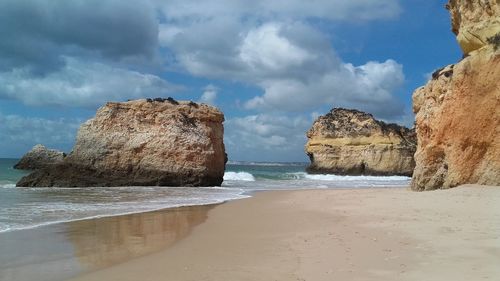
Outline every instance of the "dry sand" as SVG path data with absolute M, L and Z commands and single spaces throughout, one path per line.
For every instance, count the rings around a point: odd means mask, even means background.
M 456 189 L 417 193 L 402 189 L 324 190 L 264 192 L 256 194 L 253 198 L 231 202 L 216 207 L 209 212 L 207 220 L 193 230 L 191 234 L 168 249 L 78 277 L 72 280 L 135 280 L 218 280 L 435 280 L 500 280 L 500 187 L 463 186 Z

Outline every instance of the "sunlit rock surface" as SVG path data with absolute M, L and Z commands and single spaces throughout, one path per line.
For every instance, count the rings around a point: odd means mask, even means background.
M 225 165 L 227 159 L 223 142 L 223 113 L 214 107 L 190 102 L 178 102 L 172 99 L 150 99 L 116 103 L 109 103 L 98 110 L 96 116 L 83 124 L 80 129 L 73 150 L 62 163 L 54 167 L 40 170 L 22 179 L 17 186 L 57 186 L 61 187 L 88 186 L 129 186 L 134 185 L 147 186 L 216 186 L 222 184 Z
M 415 135 L 413 130 L 394 124 L 388 124 L 374 119 L 372 115 L 360 111 L 336 108 L 324 116 L 320 116 L 315 122 L 307 134 L 308 140 L 305 149 L 311 161 L 308 171 L 314 173 L 327 173 L 357 175 L 400 175 L 411 176 L 414 166 L 413 155 L 415 151 Z
M 416 129 L 418 140 L 417 151 L 415 155 L 416 164 L 412 184 L 413 190 L 428 190 L 453 187 L 461 184 L 474 183 L 489 185 L 500 185 L 500 48 L 492 42 L 485 42 L 487 37 L 500 32 L 499 25 L 500 13 L 498 1 L 481 1 L 477 0 L 459 1 L 451 1 L 447 5 L 452 18 L 452 29 L 457 35 L 457 39 L 467 56 L 457 63 L 437 70 L 430 81 L 424 86 L 416 90 L 413 95 L 413 109 L 416 114 Z

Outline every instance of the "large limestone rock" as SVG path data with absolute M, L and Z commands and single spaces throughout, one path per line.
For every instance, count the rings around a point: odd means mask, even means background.
M 476 183 L 490 185 L 500 185 L 500 57 L 498 53 L 493 52 L 491 47 L 479 51 L 456 64 L 448 66 L 436 73 L 431 81 L 425 86 L 416 90 L 413 96 L 413 108 L 416 115 L 416 128 L 418 139 L 417 151 L 415 155 L 416 165 L 412 185 L 413 190 L 430 190 L 440 188 L 447 188 L 467 183 Z
M 416 129 L 418 140 L 418 146 L 415 156 L 416 164 L 412 184 L 413 190 L 428 190 L 453 187 L 461 184 L 474 183 L 489 185 L 500 185 L 500 50 L 489 44 L 480 46 L 475 44 L 474 51 L 458 63 L 436 71 L 427 85 L 416 90 L 413 95 L 413 109 L 416 114 Z M 466 26 L 479 26 L 484 29 L 497 28 L 499 14 L 498 2 L 474 1 L 450 1 L 449 5 L 454 29 L 457 24 L 456 13 L 460 14 L 461 21 L 458 39 L 462 40 L 460 36 Z
M 500 33 L 500 1 L 496 0 L 450 0 L 446 6 L 450 13 L 452 24 L 452 31 L 456 34 L 458 42 L 464 53 L 467 54 L 488 44 L 488 39 Z
M 40 144 L 36 144 L 28 153 L 26 153 L 14 167 L 15 169 L 28 170 L 33 170 L 40 169 L 49 165 L 57 164 L 62 162 L 66 155 L 63 152 L 52 149 L 49 149 L 44 146 Z
M 413 130 L 394 124 L 388 124 L 377 120 L 370 114 L 354 110 L 335 108 L 324 116 L 320 116 L 314 123 L 312 127 L 307 133 L 308 141 L 305 148 L 306 152 L 310 158 L 311 164 L 308 168 L 308 172 L 317 173 L 327 173 L 357 175 L 400 175 L 411 176 L 414 166 L 413 155 L 415 151 L 416 138 Z
M 73 150 L 60 165 L 40 170 L 22 179 L 17 186 L 57 186 L 61 187 L 94 186 L 158 185 L 165 186 L 216 186 L 222 183 L 226 159 L 223 141 L 223 114 L 215 108 L 207 105 L 188 102 L 178 102 L 173 100 L 157 99 L 153 100 L 140 100 L 121 103 L 109 103 L 99 109 L 95 117 L 89 120 L 81 126 Z

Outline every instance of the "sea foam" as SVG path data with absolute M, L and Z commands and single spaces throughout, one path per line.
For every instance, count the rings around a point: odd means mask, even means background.
M 255 177 L 251 174 L 247 172 L 225 172 L 224 177 L 224 181 L 255 181 Z
M 400 176 L 353 176 L 326 174 L 309 174 L 303 173 L 304 178 L 312 180 L 331 181 L 401 181 L 410 180 L 410 177 Z
M 4 195 L 11 198 L 24 198 L 23 203 L 12 200 L 5 202 L 7 208 L 0 208 L 0 233 L 18 230 L 34 228 L 65 222 L 139 213 L 177 207 L 205 205 L 222 203 L 231 200 L 243 199 L 250 196 L 243 194 L 244 190 L 236 188 L 210 187 L 191 188 L 187 187 L 116 187 L 110 188 L 100 187 L 98 188 L 59 188 L 55 189 L 49 188 L 39 188 L 4 190 Z
M 15 188 L 16 186 L 15 182 L 9 181 L 4 181 L 0 180 L 0 188 Z
M 307 166 L 307 163 L 297 162 L 262 162 L 242 161 L 228 161 L 228 165 L 249 166 L 274 167 L 272 166 L 281 167 L 294 167 Z

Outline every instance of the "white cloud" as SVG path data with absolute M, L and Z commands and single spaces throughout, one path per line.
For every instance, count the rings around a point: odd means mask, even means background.
M 9 86 L 3 86 L 0 95 L 19 99 L 29 104 L 56 104 L 69 102 L 76 106 L 100 103 L 108 98 L 119 99 L 143 97 L 146 91 L 151 91 L 148 95 L 155 95 L 172 86 L 156 76 L 132 71 L 126 64 L 132 62 L 140 67 L 146 65 L 148 60 L 158 63 L 156 56 L 160 45 L 169 50 L 168 67 L 177 66 L 194 75 L 211 78 L 220 78 L 248 82 L 257 85 L 266 91 L 265 95 L 249 103 L 249 107 L 255 107 L 260 103 L 266 103 L 273 96 L 272 89 L 282 89 L 285 82 L 292 81 L 311 93 L 315 83 L 331 73 L 342 65 L 340 59 L 336 57 L 327 37 L 307 22 L 312 18 L 334 22 L 364 22 L 397 18 L 401 11 L 399 0 L 317 0 L 312 3 L 299 0 L 195 0 L 151 0 L 141 3 L 112 0 L 101 3 L 97 0 L 67 2 L 60 1 L 50 4 L 34 0 L 20 1 L 8 0 L 0 3 L 4 16 L 1 21 L 0 30 L 14 38 L 0 44 L 0 49 L 5 55 L 0 59 L 3 81 L 9 82 Z M 24 26 L 12 26 L 17 18 L 30 18 Z M 122 62 L 121 67 L 109 66 L 110 63 Z M 97 25 L 105 21 L 111 23 L 102 27 Z M 104 94 L 112 85 L 117 88 Z M 81 101 L 87 97 L 95 101 Z
M 183 31 L 178 31 L 170 43 L 177 55 L 179 64 L 191 73 L 198 76 L 236 80 L 256 85 L 262 89 L 264 94 L 248 100 L 244 108 L 266 112 L 277 110 L 288 112 L 302 112 L 316 110 L 325 105 L 331 107 L 336 106 L 351 107 L 368 111 L 379 117 L 393 118 L 404 114 L 404 109 L 399 100 L 395 95 L 404 82 L 403 66 L 390 59 L 383 62 L 368 62 L 364 65 L 356 66 L 343 61 L 337 56 L 326 35 L 321 33 L 305 22 L 269 22 L 254 26 L 247 27 L 238 22 L 229 25 L 230 18 L 219 18 L 212 21 L 187 25 Z M 224 25 L 227 32 L 210 33 L 205 30 L 218 30 Z M 239 26 L 241 30 L 237 32 L 234 28 Z
M 0 97 L 20 100 L 24 103 L 30 105 L 54 105 L 96 107 L 101 105 L 108 101 L 120 101 L 128 98 L 157 97 L 162 96 L 180 88 L 154 75 L 141 73 L 120 68 L 115 68 L 109 65 L 95 62 L 85 62 L 64 56 L 65 64 L 62 69 L 42 76 L 33 76 L 24 68 L 17 68 L 0 75 Z
M 244 102 L 244 108 L 258 112 L 245 117 L 229 118 L 225 125 L 225 141 L 230 158 L 237 160 L 257 160 L 247 158 L 257 157 L 261 160 L 305 160 L 302 146 L 306 143 L 305 133 L 317 116 L 327 108 L 342 106 L 361 109 L 390 120 L 403 118 L 405 111 L 395 95 L 405 80 L 402 65 L 389 58 L 381 62 L 370 61 L 360 65 L 354 65 L 339 58 L 333 48 L 331 35 L 324 34 L 310 19 L 318 19 L 332 23 L 343 22 L 354 22 L 364 25 L 367 21 L 393 19 L 400 14 L 399 1 L 354 0 L 350 1 L 334 0 L 318 0 L 313 3 L 297 0 L 276 1 L 216 0 L 208 1 L 168 0 L 162 2 L 162 10 L 166 20 L 160 26 L 160 45 L 172 53 L 175 59 L 174 66 L 198 77 L 221 79 L 237 81 L 256 86 L 261 89 L 262 93 Z
M 159 27 L 159 41 L 160 45 L 167 46 L 176 39 L 174 37 L 182 33 L 182 29 L 178 27 L 174 26 L 164 25 L 166 24 L 160 24 Z
M 26 0 L 0 0 L 0 33 L 3 37 L 0 43 L 0 98 L 17 99 L 28 105 L 59 105 L 81 107 L 95 107 L 109 100 L 120 100 L 150 96 L 162 96 L 176 88 L 156 75 L 141 73 L 138 69 L 142 71 L 159 71 L 163 59 L 159 57 L 158 12 L 150 0 L 145 2 L 112 0 L 102 1 L 98 0 L 52 1 Z M 23 24 L 18 24 L 21 18 Z
M 341 60 L 337 55 L 331 43 L 331 38 L 310 22 L 311 17 L 332 22 L 363 22 L 396 18 L 401 11 L 398 0 L 383 1 L 365 0 L 342 1 L 338 0 L 318 0 L 313 4 L 299 0 L 273 1 L 214 0 L 210 1 L 168 0 L 159 4 L 166 20 L 160 26 L 160 44 L 174 53 L 176 66 L 195 76 L 238 81 L 255 85 L 262 89 L 263 94 L 246 101 L 245 108 L 265 112 L 277 110 L 288 112 L 303 112 L 320 109 L 325 106 L 337 106 L 352 107 L 369 111 L 379 117 L 393 118 L 404 114 L 404 109 L 399 100 L 395 95 L 404 82 L 403 66 L 390 59 L 383 62 L 370 62 L 356 66 Z
M 258 16 L 264 18 L 277 17 L 301 19 L 312 18 L 320 18 L 335 21 L 365 21 L 381 19 L 390 19 L 396 17 L 400 14 L 401 10 L 398 0 L 351 0 L 347 1 L 343 0 L 317 0 L 313 2 L 298 0 L 255 0 L 251 1 L 243 0 L 157 0 L 156 2 L 162 9 L 167 18 L 174 19 L 199 18 L 209 19 L 215 17 L 231 15 L 240 16 Z
M 272 23 L 268 23 L 255 29 L 250 30 L 243 40 L 242 44 L 239 50 L 239 57 L 243 64 L 247 65 L 249 69 L 259 69 L 266 70 L 270 72 L 282 71 L 290 68 L 299 66 L 309 60 L 315 59 L 315 56 L 291 42 L 285 37 L 280 34 L 281 28 L 281 24 Z
M 387 60 L 385 63 L 369 62 L 364 65 L 356 67 L 350 64 L 342 64 L 339 69 L 335 68 L 305 81 L 296 80 L 274 79 L 267 80 L 262 82 L 265 93 L 248 101 L 245 106 L 250 109 L 296 111 L 313 110 L 323 105 L 350 107 L 366 110 L 381 116 L 397 114 L 401 114 L 402 110 L 394 94 L 404 81 L 404 75 L 401 65 L 392 60 Z
M 218 88 L 210 84 L 205 87 L 202 95 L 199 100 L 199 102 L 208 104 L 213 105 L 215 105 L 215 101 L 217 97 Z
M 230 119 L 225 122 L 225 144 L 231 159 L 238 160 L 263 160 L 300 161 L 305 160 L 304 147 L 306 140 L 305 134 L 307 130 L 312 124 L 313 120 L 309 117 L 304 115 L 298 115 L 294 116 L 274 114 L 259 114 Z M 254 158 L 259 156 L 259 159 Z
M 65 66 L 60 56 L 72 56 L 88 60 L 103 59 L 113 61 L 135 58 L 145 63 L 155 58 L 158 48 L 158 25 L 157 14 L 154 7 L 149 1 L 93 0 L 75 0 L 71 1 L 59 0 L 46 1 L 34 0 L 1 0 L 0 5 L 0 35 L 2 35 L 0 46 L 0 71 L 8 71 L 12 69 L 25 67 L 36 74 L 45 74 Z
M 65 118 L 53 119 L 49 119 L 34 117 L 27 117 L 16 115 L 5 115 L 0 112 L 0 141 L 8 150 L 2 151 L 2 157 L 17 157 L 25 153 L 33 146 L 40 143 L 52 148 L 65 149 L 67 152 L 75 140 L 76 133 L 82 121 L 78 119 L 69 119 Z
M 197 22 L 175 27 L 177 29 L 181 28 L 166 46 L 174 52 L 177 60 L 178 66 L 197 76 L 243 81 L 258 84 L 265 79 L 274 78 L 282 78 L 305 79 L 338 65 L 340 60 L 336 57 L 326 36 L 304 22 L 291 22 L 285 23 L 275 22 L 259 23 L 244 25 L 233 18 L 223 17 L 214 19 L 208 22 Z M 160 30 L 171 28 L 163 26 Z
M 150 0 L 144 3 L 117 1 L 57 1 L 51 5 L 34 0 L 22 1 L 8 0 L 0 3 L 1 31 L 13 39 L 0 43 L 0 98 L 17 99 L 28 105 L 56 105 L 86 107 L 95 107 L 108 101 L 148 97 L 164 96 L 179 88 L 156 75 L 140 72 L 136 69 L 158 71 L 158 63 L 165 63 L 164 69 L 181 71 L 199 77 L 236 81 L 259 87 L 262 93 L 244 102 L 245 109 L 256 110 L 249 116 L 229 119 L 226 123 L 226 141 L 231 156 L 242 159 L 244 155 L 266 156 L 288 160 L 301 158 L 307 129 L 312 123 L 311 116 L 317 116 L 325 107 L 340 106 L 359 108 L 387 118 L 399 118 L 404 113 L 394 96 L 404 79 L 401 65 L 390 59 L 384 62 L 370 62 L 355 66 L 338 57 L 332 45 L 332 38 L 321 31 L 318 22 L 353 22 L 363 25 L 371 21 L 394 19 L 400 15 L 399 0 L 317 0 L 313 2 L 298 0 Z M 68 121 L 25 118 L 18 116 L 9 121 L 12 126 L 23 122 L 28 129 L 33 124 L 46 128 L 55 128 Z M 199 101 L 213 104 L 221 95 L 216 87 L 206 87 Z M 51 135 L 63 138 L 59 131 L 38 131 L 34 128 L 40 142 Z M 32 15 L 28 24 L 13 28 L 12 21 Z M 37 139 L 26 132 L 18 131 L 17 135 Z M 101 29 L 102 22 L 112 23 Z M 0 116 L 3 123 L 7 116 Z

